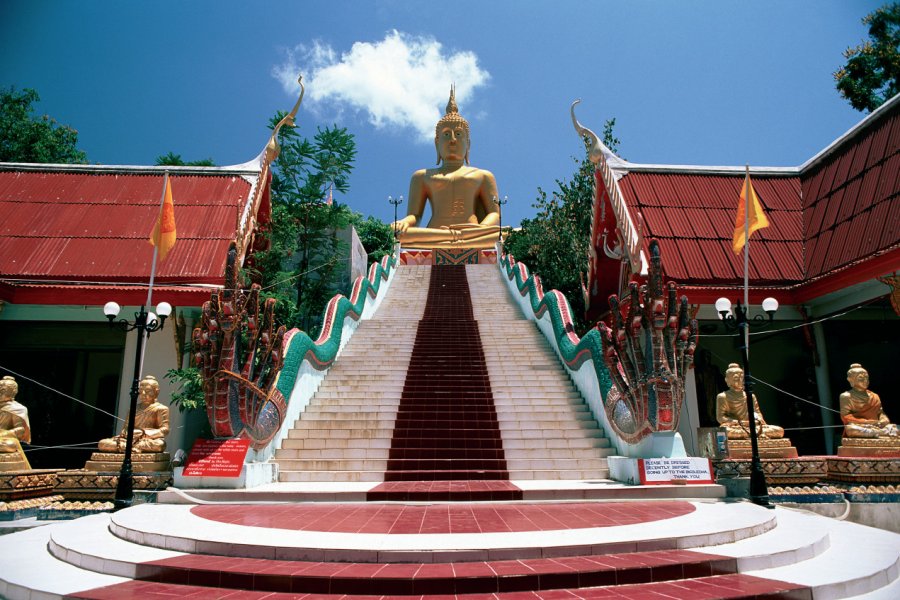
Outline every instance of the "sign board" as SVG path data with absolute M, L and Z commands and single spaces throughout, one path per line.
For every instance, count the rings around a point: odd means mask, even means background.
M 667 458 L 637 459 L 641 485 L 668 484 L 713 484 L 712 467 L 710 459 L 701 457 L 684 457 L 682 458 Z
M 220 440 L 198 439 L 191 450 L 184 467 L 183 476 L 228 477 L 239 477 L 241 473 L 250 444 L 250 439 L 230 439 Z

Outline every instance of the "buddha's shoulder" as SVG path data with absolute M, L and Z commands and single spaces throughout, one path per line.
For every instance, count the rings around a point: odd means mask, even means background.
M 493 173 L 488 170 L 468 165 L 454 171 L 448 172 L 444 171 L 440 166 L 424 169 L 420 169 L 413 174 L 412 178 L 427 179 L 438 177 L 448 177 L 485 178 L 494 178 Z

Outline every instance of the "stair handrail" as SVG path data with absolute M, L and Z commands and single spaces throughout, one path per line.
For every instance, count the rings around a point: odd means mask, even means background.
M 602 400 L 608 393 L 613 383 L 603 359 L 602 340 L 599 331 L 594 327 L 580 337 L 575 331 L 570 304 L 563 293 L 555 289 L 545 293 L 540 276 L 536 274 L 531 274 L 526 264 L 517 261 L 511 253 L 502 253 L 498 262 L 510 282 L 514 282 L 516 288 L 521 297 L 527 297 L 535 321 L 539 322 L 545 314 L 549 315 L 555 345 L 562 360 L 568 369 L 574 372 L 579 370 L 585 362 L 590 362 L 600 396 L 592 399 L 588 390 L 576 380 L 576 385 L 584 396 L 594 416 L 602 424 L 608 436 L 612 430 L 608 424 Z M 616 439 L 614 435 L 611 440 L 621 452 L 623 440 Z
M 321 332 L 315 341 L 303 330 L 294 328 L 284 333 L 283 326 L 276 333 L 273 320 L 274 300 L 267 300 L 263 314 L 259 314 L 259 286 L 255 284 L 247 294 L 240 287 L 234 258 L 235 250 L 232 244 L 226 269 L 226 288 L 204 304 L 201 326 L 194 330 L 195 359 L 203 375 L 207 409 L 213 435 L 219 438 L 249 438 L 251 450 L 246 462 L 265 462 L 274 455 L 274 451 L 306 406 L 319 384 L 360 321 L 373 313 L 385 294 L 379 294 L 389 283 L 399 261 L 399 245 L 395 246 L 391 255 L 371 264 L 367 274 L 355 278 L 349 297 L 337 293 L 325 306 Z M 259 338 L 266 365 L 254 371 L 250 366 L 254 359 L 253 344 L 247 357 L 236 356 L 237 342 L 244 330 L 251 332 L 252 341 Z M 243 368 L 237 368 L 241 360 L 245 360 Z
M 254 456 L 248 456 L 248 461 L 264 462 L 269 460 L 288 433 L 294 421 L 306 407 L 321 381 L 352 334 L 344 336 L 344 323 L 347 317 L 358 323 L 363 317 L 368 299 L 376 300 L 383 286 L 381 282 L 388 282 L 399 261 L 400 249 L 398 243 L 390 255 L 370 265 L 368 276 L 359 275 L 355 280 L 349 298 L 339 293 L 330 299 L 324 310 L 322 330 L 315 341 L 304 331 L 294 328 L 286 332 L 284 340 L 284 362 L 274 384 L 275 391 L 287 400 L 286 406 L 293 404 L 282 420 L 276 433 L 264 444 L 254 445 Z M 318 376 L 308 385 L 297 386 L 304 372 L 317 372 Z

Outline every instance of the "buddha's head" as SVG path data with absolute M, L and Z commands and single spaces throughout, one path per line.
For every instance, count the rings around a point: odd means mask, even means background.
M 12 376 L 4 376 L 0 382 L 0 404 L 4 404 L 14 400 L 18 392 L 18 384 Z
M 142 404 L 147 405 L 152 404 L 157 398 L 159 394 L 159 384 L 155 376 L 147 375 L 139 382 L 139 398 Z
M 725 373 L 725 380 L 730 389 L 737 392 L 743 392 L 744 388 L 744 370 L 736 363 L 730 363 Z
M 468 156 L 470 144 L 469 133 L 469 124 L 459 113 L 455 98 L 455 87 L 451 87 L 450 97 L 446 109 L 445 115 L 438 121 L 435 131 L 435 145 L 437 153 L 437 162 L 439 165 L 442 161 L 464 161 L 468 165 Z
M 847 373 L 847 379 L 853 389 L 860 391 L 867 391 L 869 384 L 869 373 L 858 363 L 853 363 Z

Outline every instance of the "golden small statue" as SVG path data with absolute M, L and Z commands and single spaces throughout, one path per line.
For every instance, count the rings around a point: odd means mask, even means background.
M 166 448 L 165 436 L 169 433 L 169 408 L 158 402 L 159 384 L 156 378 L 148 375 L 139 382 L 139 404 L 135 419 L 135 427 L 133 441 L 133 453 L 163 453 Z M 106 453 L 125 453 L 127 426 L 127 421 L 126 426 L 118 436 L 101 440 L 98 444 L 99 451 Z
M 492 248 L 499 239 L 499 207 L 495 202 L 498 192 L 494 175 L 488 171 L 468 165 L 470 143 L 468 122 L 459 114 L 455 99 L 455 91 L 452 87 L 445 115 L 436 123 L 435 142 L 439 167 L 417 170 L 411 177 L 407 216 L 392 224 L 402 245 L 414 248 Z M 416 226 L 421 222 L 427 200 L 431 203 L 432 215 L 427 227 Z
M 843 437 L 848 438 L 892 438 L 900 442 L 897 425 L 891 423 L 883 410 L 879 395 L 869 390 L 869 374 L 859 363 L 853 363 L 847 373 L 847 379 L 851 386 L 850 390 L 842 393 L 839 398 L 841 418 L 844 424 L 844 430 Z
M 725 380 L 730 389 L 717 395 L 716 400 L 716 416 L 720 425 L 726 428 L 728 438 L 738 440 L 750 438 L 746 396 L 744 389 L 744 371 L 737 363 L 731 363 L 725 373 Z M 784 436 L 784 428 L 767 424 L 763 418 L 755 393 L 753 399 L 754 415 L 758 437 L 770 439 L 778 439 Z
M 12 376 L 4 376 L 0 382 L 0 453 L 15 453 L 20 451 L 20 442 L 31 443 L 30 425 L 27 408 L 14 400 L 18 392 L 18 384 Z

